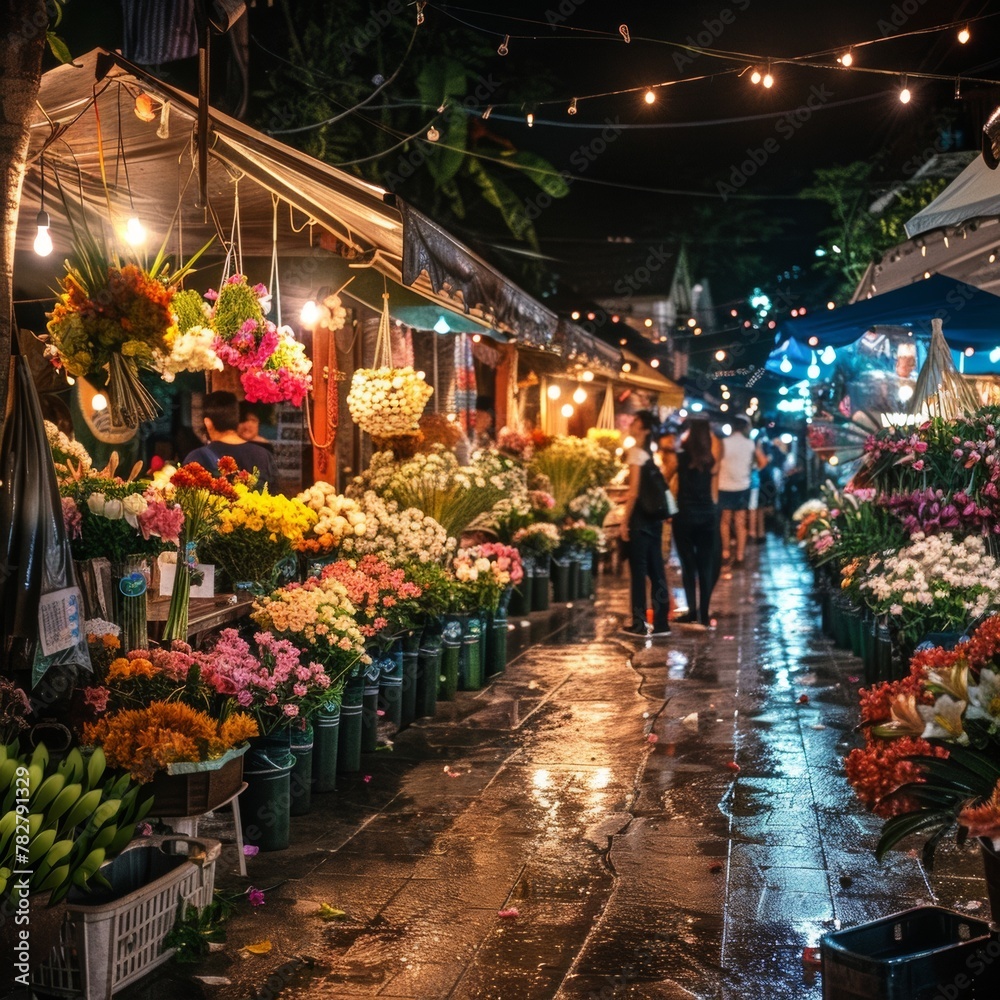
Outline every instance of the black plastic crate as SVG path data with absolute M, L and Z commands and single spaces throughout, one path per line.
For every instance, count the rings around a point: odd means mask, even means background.
M 821 941 L 824 1000 L 997 1000 L 998 970 L 1000 966 L 1000 941 L 990 935 L 989 925 L 985 922 L 937 906 L 921 906 L 852 928 L 827 934 Z

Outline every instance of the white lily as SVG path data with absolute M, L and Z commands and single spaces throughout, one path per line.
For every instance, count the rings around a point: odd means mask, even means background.
M 925 723 L 925 728 L 922 734 L 924 739 L 943 739 L 967 745 L 969 741 L 968 735 L 964 732 L 963 716 L 967 703 L 963 700 L 957 700 L 946 694 L 938 697 L 933 706 L 916 706 Z

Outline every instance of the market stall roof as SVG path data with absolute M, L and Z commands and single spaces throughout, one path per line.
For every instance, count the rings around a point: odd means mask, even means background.
M 945 337 L 952 347 L 994 348 L 1000 340 L 1000 297 L 944 275 L 932 274 L 927 279 L 861 300 L 842 308 L 789 321 L 782 325 L 782 335 L 807 344 L 811 338 L 816 338 L 816 347 L 841 346 L 857 340 L 875 326 L 906 327 L 916 333 L 930 335 L 932 318 L 942 318 Z
M 491 329 L 539 345 L 556 346 L 560 322 L 556 316 L 421 213 L 395 199 L 384 190 L 299 152 L 213 109 L 209 109 L 207 209 L 197 208 L 196 98 L 174 88 L 114 54 L 99 49 L 43 75 L 31 139 L 17 238 L 17 295 L 46 295 L 53 285 L 53 258 L 40 258 L 31 252 L 44 177 L 45 207 L 52 217 L 52 238 L 61 256 L 70 249 L 71 234 L 58 193 L 57 182 L 72 203 L 82 203 L 93 220 L 107 219 L 109 211 L 119 224 L 135 213 L 151 230 L 149 245 L 158 245 L 175 221 L 169 250 L 187 256 L 213 236 L 218 236 L 216 259 L 233 247 L 246 257 L 301 259 L 304 277 L 316 272 L 317 243 L 355 265 L 369 265 L 399 288 L 389 288 L 400 309 L 428 307 L 466 318 L 448 328 Z M 150 97 L 151 120 L 141 120 L 134 112 L 139 94 Z M 421 305 L 397 293 L 406 286 L 424 301 Z M 430 313 L 411 316 L 415 326 L 425 325 Z M 580 329 L 577 340 L 590 338 Z
M 968 222 L 975 219 L 1000 217 L 1000 172 L 990 169 L 981 154 L 967 166 L 957 178 L 933 201 L 909 220 L 905 225 L 907 235 L 912 238 L 933 230 Z

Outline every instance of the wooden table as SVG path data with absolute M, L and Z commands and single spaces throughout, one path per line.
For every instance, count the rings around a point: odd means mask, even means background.
M 248 595 L 220 594 L 210 598 L 190 598 L 188 633 L 189 640 L 195 640 L 204 634 L 234 624 L 249 616 L 254 598 Z M 150 637 L 159 639 L 169 611 L 170 596 L 157 596 L 148 598 L 147 611 Z

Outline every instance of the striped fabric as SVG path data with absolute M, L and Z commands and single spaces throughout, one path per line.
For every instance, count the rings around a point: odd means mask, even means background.
M 123 55 L 131 61 L 144 66 L 152 66 L 197 56 L 198 42 L 195 21 L 195 0 L 122 0 L 123 26 Z

